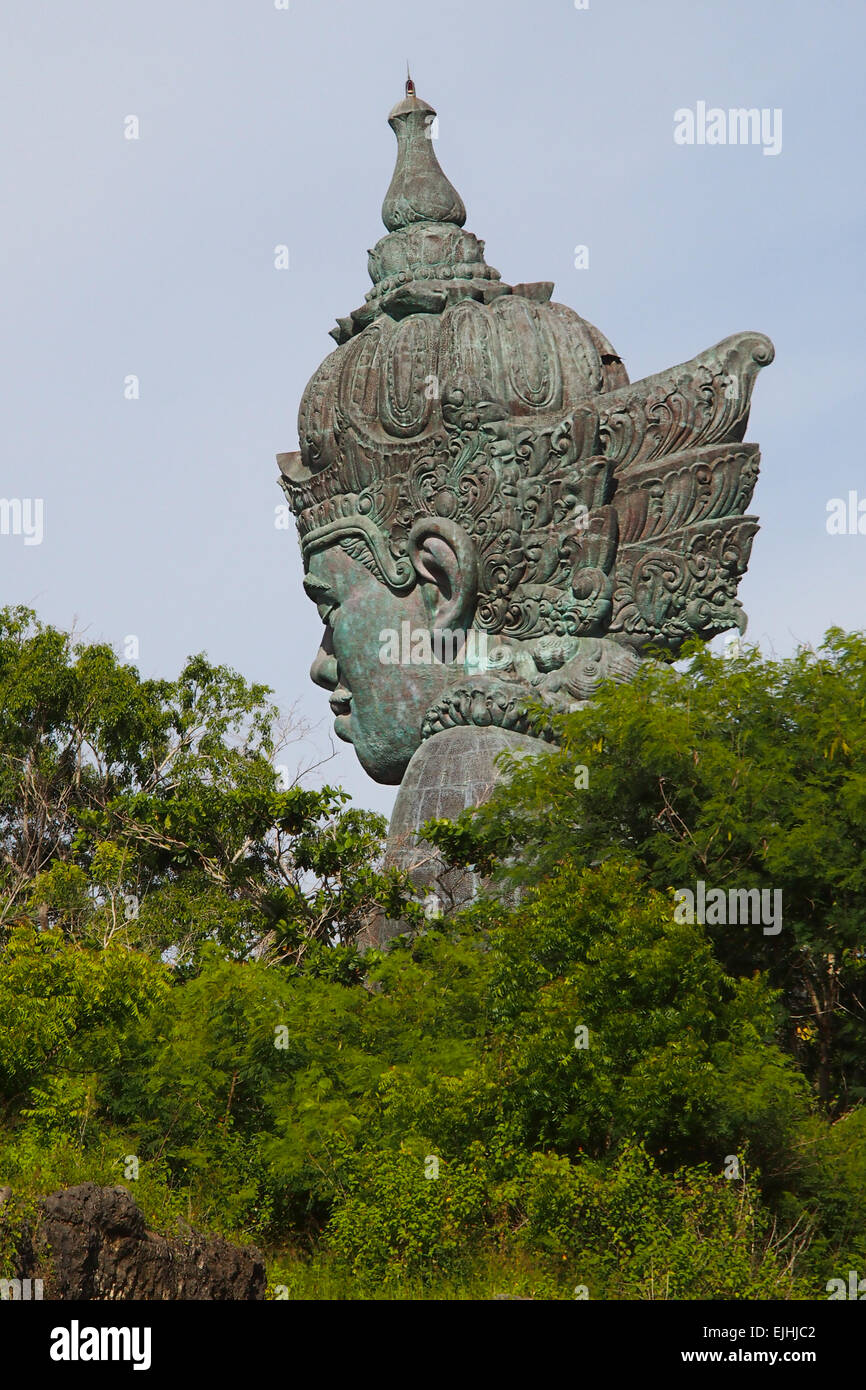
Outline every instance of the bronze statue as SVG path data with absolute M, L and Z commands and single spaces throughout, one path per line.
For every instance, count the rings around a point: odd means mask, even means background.
M 540 749 L 524 713 L 527 698 L 567 710 L 592 697 L 602 679 L 629 680 L 652 650 L 676 655 L 685 640 L 746 626 L 737 591 L 759 522 L 746 513 L 758 473 L 759 447 L 743 442 L 754 379 L 775 353 L 768 337 L 739 333 L 679 365 L 630 385 L 623 362 L 604 336 L 570 308 L 551 301 L 551 283 L 506 285 L 484 259 L 484 243 L 463 229 L 466 208 L 439 166 L 430 136 L 435 110 L 417 97 L 411 81 L 388 119 L 398 141 L 397 165 L 382 208 L 387 233 L 368 254 L 373 289 L 331 332 L 337 342 L 304 391 L 299 414 L 299 452 L 278 455 L 285 493 L 296 517 L 309 593 L 326 627 L 311 676 L 329 691 L 337 735 L 353 744 L 364 768 L 377 781 L 401 785 L 392 819 L 390 858 L 413 869 L 419 884 L 432 881 L 413 832 L 428 817 L 450 815 L 485 798 L 496 777 L 495 756 L 505 748 Z

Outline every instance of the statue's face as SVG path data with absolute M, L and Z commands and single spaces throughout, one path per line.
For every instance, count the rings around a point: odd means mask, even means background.
M 305 590 L 316 604 L 325 625 L 321 646 L 310 671 L 312 679 L 330 693 L 336 735 L 354 746 L 364 770 L 379 783 L 398 784 L 421 741 L 421 728 L 426 711 L 455 680 L 454 666 L 438 663 L 381 661 L 381 655 L 393 655 L 394 645 L 385 634 L 401 636 L 402 624 L 409 622 L 411 632 L 431 627 L 419 584 L 409 594 L 396 595 L 364 566 L 336 544 L 313 553 L 304 582 Z

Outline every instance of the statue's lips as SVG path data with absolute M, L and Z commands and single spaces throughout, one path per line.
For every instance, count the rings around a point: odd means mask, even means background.
M 351 712 L 351 693 L 344 687 L 338 686 L 330 697 L 328 702 L 333 713 L 336 717 L 349 715 Z

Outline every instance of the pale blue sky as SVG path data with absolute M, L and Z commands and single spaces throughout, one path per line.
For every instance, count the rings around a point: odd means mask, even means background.
M 1 601 L 30 603 L 48 620 L 115 644 L 136 633 L 144 675 L 171 675 L 194 649 L 271 684 L 286 707 L 297 700 L 326 743 L 328 704 L 306 675 L 320 635 L 315 609 L 302 595 L 295 533 L 275 530 L 276 452 L 296 448 L 296 408 L 307 378 L 333 345 L 326 332 L 367 290 L 366 250 L 382 233 L 380 209 L 396 150 L 385 116 L 400 96 L 408 56 L 419 94 L 439 110 L 438 157 L 468 206 L 468 222 L 507 281 L 554 279 L 554 296 L 597 324 L 620 352 L 633 380 L 688 358 L 732 332 L 756 328 L 775 339 L 778 360 L 758 380 L 749 437 L 762 444 L 762 474 L 754 504 L 763 522 L 741 592 L 753 637 L 786 653 L 797 640 L 817 641 L 828 624 L 866 627 L 866 536 L 828 536 L 827 499 L 866 489 L 863 436 L 864 54 L 866 11 L 859 0 L 807 5 L 800 0 L 592 0 L 586 12 L 567 0 L 414 3 L 410 0 L 291 0 L 286 12 L 269 0 L 5 1 L 0 112 L 4 137 L 2 396 L 3 452 L 0 497 L 44 497 L 45 538 L 37 547 L 0 535 Z M 758 147 L 677 147 L 672 113 L 697 104 L 782 109 L 782 153 L 767 158 Z M 389 810 L 395 791 L 372 784 L 343 744 L 326 772 L 367 805 Z M 274 270 L 274 245 L 290 246 L 291 269 Z M 573 268 L 575 244 L 590 246 L 590 269 Z M 124 377 L 140 376 L 140 400 L 124 400 Z M 140 140 L 124 140 L 124 117 L 139 117 Z

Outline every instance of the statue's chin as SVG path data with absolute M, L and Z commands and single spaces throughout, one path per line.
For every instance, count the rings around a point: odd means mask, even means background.
M 378 783 L 384 785 L 400 785 L 410 759 L 404 758 L 396 761 L 392 758 L 385 758 L 380 755 L 371 755 L 355 743 L 355 748 L 358 759 L 365 772 Z
M 333 726 L 335 734 L 341 740 L 348 743 L 354 743 L 354 740 L 351 729 L 351 715 L 338 715 L 333 722 Z
M 365 772 L 378 783 L 386 785 L 399 785 L 402 779 L 412 755 L 412 749 L 401 752 L 392 746 L 370 742 L 360 733 L 352 715 L 341 715 L 334 719 L 334 731 L 338 738 L 353 745 L 357 758 Z

